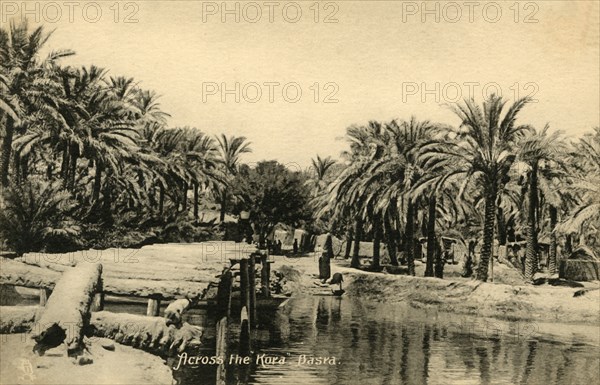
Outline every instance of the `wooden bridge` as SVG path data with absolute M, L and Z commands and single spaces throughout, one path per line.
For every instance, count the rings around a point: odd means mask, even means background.
M 188 346 L 185 340 L 198 335 L 195 327 L 188 326 L 176 330 L 167 326 L 163 318 L 158 318 L 161 302 L 181 298 L 195 298 L 214 306 L 216 318 L 216 355 L 229 356 L 228 326 L 231 322 L 233 310 L 239 311 L 241 320 L 239 352 L 240 357 L 250 355 L 252 345 L 251 330 L 256 325 L 257 301 L 268 302 L 277 305 L 281 300 L 271 299 L 270 284 L 270 262 L 266 254 L 260 252 L 252 245 L 229 242 L 208 242 L 188 245 L 155 245 L 137 249 L 113 249 L 60 254 L 47 254 L 31 253 L 15 259 L 0 258 L 0 284 L 39 289 L 39 305 L 47 308 L 42 314 L 47 313 L 52 292 L 60 285 L 67 287 L 71 285 L 64 277 L 88 265 L 99 266 L 98 283 L 93 285 L 88 312 L 92 310 L 91 324 L 94 334 L 155 352 L 172 349 L 174 343 L 181 341 L 180 350 Z M 146 298 L 147 302 L 146 317 L 111 313 L 104 310 L 106 296 Z M 224 359 L 225 363 L 217 369 L 217 384 L 225 383 L 228 359 Z M 232 306 L 232 293 L 239 290 L 239 306 L 236 310 Z M 257 277 L 261 288 L 257 299 Z M 127 329 L 127 325 L 132 323 L 137 327 Z

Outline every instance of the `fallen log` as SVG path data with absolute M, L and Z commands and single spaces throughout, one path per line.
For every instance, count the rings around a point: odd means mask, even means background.
M 0 306 L 0 334 L 21 333 L 25 333 L 30 331 L 36 319 L 41 315 L 43 308 L 38 306 Z
M 166 320 L 161 317 L 152 317 L 122 313 L 115 313 L 103 311 L 92 314 L 90 333 L 96 336 L 110 338 L 119 343 L 152 352 L 162 353 L 178 351 L 183 352 L 186 348 L 200 345 L 203 332 L 202 328 L 185 323 L 179 328 L 166 326 Z
M 119 343 L 159 354 L 175 351 L 181 352 L 188 347 L 194 347 L 200 345 L 203 334 L 202 328 L 185 323 L 179 328 L 167 326 L 164 318 L 100 311 L 102 312 L 92 312 L 89 329 L 85 331 L 87 336 L 92 336 L 109 338 Z M 39 327 L 35 322 L 36 317 L 40 314 L 42 308 L 37 306 L 1 306 L 0 311 L 0 333 L 31 333 Z
M 38 325 L 32 332 L 31 337 L 35 342 L 34 351 L 42 355 L 47 350 L 65 343 L 67 347 L 67 351 L 70 356 L 77 356 L 82 352 L 84 332 L 89 325 L 90 308 L 94 295 L 99 288 L 102 269 L 102 264 L 81 264 L 64 273 L 56 285 L 39 320 Z

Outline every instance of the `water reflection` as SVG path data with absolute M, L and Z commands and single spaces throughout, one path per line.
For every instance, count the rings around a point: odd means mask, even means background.
M 587 385 L 596 383 L 600 372 L 600 358 L 598 352 L 598 332 L 591 336 L 566 334 L 560 337 L 539 332 L 537 323 L 508 322 L 421 310 L 406 306 L 368 303 L 358 298 L 343 298 L 316 296 L 292 298 L 285 308 L 266 314 L 259 314 L 259 329 L 253 332 L 255 342 L 253 350 L 257 353 L 286 358 L 286 364 L 264 367 L 255 365 L 234 367 L 229 371 L 228 382 L 234 384 L 320 384 L 359 385 L 382 384 L 386 385 L 407 384 L 411 385 L 486 384 L 582 384 Z M 216 366 L 200 365 L 196 368 L 174 371 L 174 376 L 180 385 L 215 384 Z M 195 310 L 185 317 L 187 321 L 207 327 L 203 349 L 189 354 L 210 356 L 214 354 L 214 318 L 202 311 Z M 297 365 L 302 354 L 308 357 L 336 357 L 336 365 Z M 234 319 L 230 332 L 230 353 L 238 353 L 239 320 Z M 131 307 L 113 306 L 110 311 L 131 311 Z M 177 365 L 177 357 L 166 359 L 172 367 Z M 572 326 L 560 325 L 564 329 Z
M 303 297 L 294 299 L 274 317 L 261 318 L 261 328 L 269 337 L 259 338 L 256 349 L 268 355 L 289 355 L 285 365 L 267 368 L 255 367 L 249 379 L 250 384 L 485 384 L 583 384 L 596 383 L 600 364 L 597 347 L 578 340 L 560 341 L 535 333 L 522 333 L 523 330 L 533 330 L 530 325 L 496 321 L 491 324 L 486 320 L 419 310 L 408 307 L 391 306 L 383 304 L 367 304 L 359 299 L 327 297 Z M 337 365 L 298 365 L 298 356 L 336 357 Z

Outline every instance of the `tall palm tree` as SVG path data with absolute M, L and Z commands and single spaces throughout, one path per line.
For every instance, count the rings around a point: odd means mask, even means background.
M 555 170 L 564 169 L 566 166 L 562 163 L 562 159 L 565 155 L 566 151 L 560 137 L 561 132 L 557 131 L 548 135 L 548 125 L 546 125 L 542 131 L 537 132 L 533 128 L 530 132 L 520 143 L 520 150 L 517 158 L 527 165 L 528 189 L 527 232 L 527 239 L 525 263 L 525 278 L 531 282 L 537 270 L 538 262 L 539 202 L 540 188 L 539 178 L 549 174 Z M 552 206 L 550 211 L 553 218 L 552 225 L 556 225 L 556 207 Z M 555 248 L 556 242 L 553 227 L 550 234 Z
M 241 136 L 240 137 L 232 136 L 228 138 L 224 133 L 221 136 L 217 138 L 220 156 L 219 160 L 225 175 L 230 181 L 237 173 L 241 154 L 253 152 L 250 147 L 251 143 L 245 137 Z M 222 188 L 220 195 L 221 208 L 220 209 L 220 222 L 223 223 L 225 218 L 228 195 L 229 190 L 226 183 Z
M 342 154 L 347 160 L 347 166 L 330 186 L 327 195 L 328 203 L 325 210 L 329 210 L 332 214 L 332 219 L 336 220 L 341 215 L 350 215 L 354 223 L 354 242 L 351 266 L 355 268 L 360 267 L 360 243 L 365 224 L 375 212 L 375 201 L 370 198 L 375 186 L 363 183 L 368 169 L 376 159 L 380 159 L 384 152 L 384 148 L 382 139 L 384 135 L 384 126 L 378 122 L 372 121 L 366 126 L 350 126 L 347 130 L 346 138 L 350 144 L 350 151 Z M 374 244 L 374 250 L 377 254 L 379 237 Z M 374 265 L 378 264 L 377 258 L 374 258 Z M 375 226 L 379 226 L 379 222 L 375 220 Z M 378 228 L 374 228 L 378 235 Z
M 428 121 L 418 121 L 414 116 L 408 121 L 400 121 L 394 120 L 386 125 L 386 134 L 385 139 L 386 145 L 384 155 L 372 163 L 365 178 L 365 183 L 369 185 L 374 184 L 382 187 L 378 208 L 388 210 L 395 210 L 402 209 L 405 214 L 404 237 L 403 249 L 410 275 L 415 275 L 414 255 L 415 249 L 415 220 L 417 213 L 416 197 L 410 193 L 412 189 L 424 175 L 424 171 L 421 167 L 418 157 L 421 146 L 431 140 L 438 131 L 438 126 Z M 393 240 L 391 246 L 395 247 Z
M 517 143 L 530 127 L 516 124 L 517 115 L 528 102 L 527 98 L 518 100 L 502 115 L 506 103 L 502 98 L 492 94 L 480 107 L 472 100 L 465 100 L 463 104 L 458 104 L 450 108 L 461 120 L 460 128 L 451 131 L 454 141 L 446 141 L 429 144 L 426 149 L 431 162 L 446 162 L 448 168 L 453 173 L 461 176 L 467 181 L 474 181 L 483 192 L 485 201 L 483 228 L 483 244 L 476 276 L 478 280 L 487 281 L 488 271 L 492 250 L 498 196 L 508 181 L 509 171 L 516 157 Z
M 43 60 L 39 60 L 39 52 L 51 36 L 51 33 L 45 33 L 43 27 L 39 27 L 30 32 L 27 21 L 18 24 L 12 21 L 7 29 L 0 28 L 0 120 L 5 122 L 3 129 L 2 154 L 0 161 L 0 184 L 5 187 L 9 181 L 9 169 L 15 128 L 19 127 L 28 113 L 32 112 L 31 107 L 36 105 L 43 108 L 52 108 L 52 106 L 43 106 L 44 82 L 40 81 L 44 76 L 46 69 L 60 59 L 75 54 L 69 50 L 54 51 Z
M 191 184 L 194 194 L 193 199 L 193 209 L 194 217 L 197 221 L 199 217 L 199 189 L 202 187 L 211 187 L 216 190 L 219 184 L 221 185 L 225 182 L 218 174 L 216 169 L 218 161 L 217 154 L 218 149 L 214 139 L 195 128 L 186 127 L 181 129 L 182 133 L 180 139 L 178 148 L 183 157 L 185 176 L 183 182 L 184 187 L 183 202 L 184 211 L 187 207 L 187 193 L 188 185 Z

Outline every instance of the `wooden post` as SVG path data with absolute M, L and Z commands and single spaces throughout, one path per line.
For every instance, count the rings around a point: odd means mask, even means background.
M 265 255 L 261 255 L 261 285 L 262 295 L 266 298 L 270 298 L 271 294 L 270 289 L 270 264 L 268 261 L 268 255 L 264 254 Z
M 39 291 L 40 306 L 45 307 L 48 300 L 48 298 L 51 294 L 51 290 L 47 288 L 40 288 Z
M 244 258 L 240 260 L 240 306 L 243 308 L 249 309 L 250 305 L 250 295 L 249 274 L 248 267 L 249 263 L 249 259 Z
M 240 336 L 239 355 L 243 357 L 245 356 L 249 356 L 251 351 L 250 326 L 250 321 L 248 315 L 247 307 L 243 306 L 241 310 L 241 315 L 240 317 L 241 321 L 240 330 Z
M 160 307 L 160 298 L 156 296 L 148 299 L 148 302 L 146 315 L 149 316 L 154 316 L 154 317 L 159 315 Z
M 91 311 L 103 311 L 104 309 L 104 300 L 103 283 L 103 279 L 101 278 L 99 283 L 98 286 L 97 292 L 94 297 L 91 308 Z
M 98 312 L 99 311 L 103 311 L 104 309 L 104 292 L 100 292 L 95 294 L 94 299 L 92 305 L 92 311 Z
M 227 270 L 222 274 L 217 295 L 217 308 L 216 339 L 216 356 L 219 356 L 223 358 L 223 363 L 219 364 L 216 375 L 216 385 L 225 385 L 227 380 L 227 376 L 228 356 L 229 352 L 227 331 L 228 329 L 228 319 L 230 315 L 231 301 L 232 275 L 231 271 Z
M 249 308 L 249 314 L 250 324 L 253 328 L 257 326 L 256 300 L 256 255 L 251 253 L 249 260 L 248 272 L 249 276 L 249 301 L 250 299 Z

